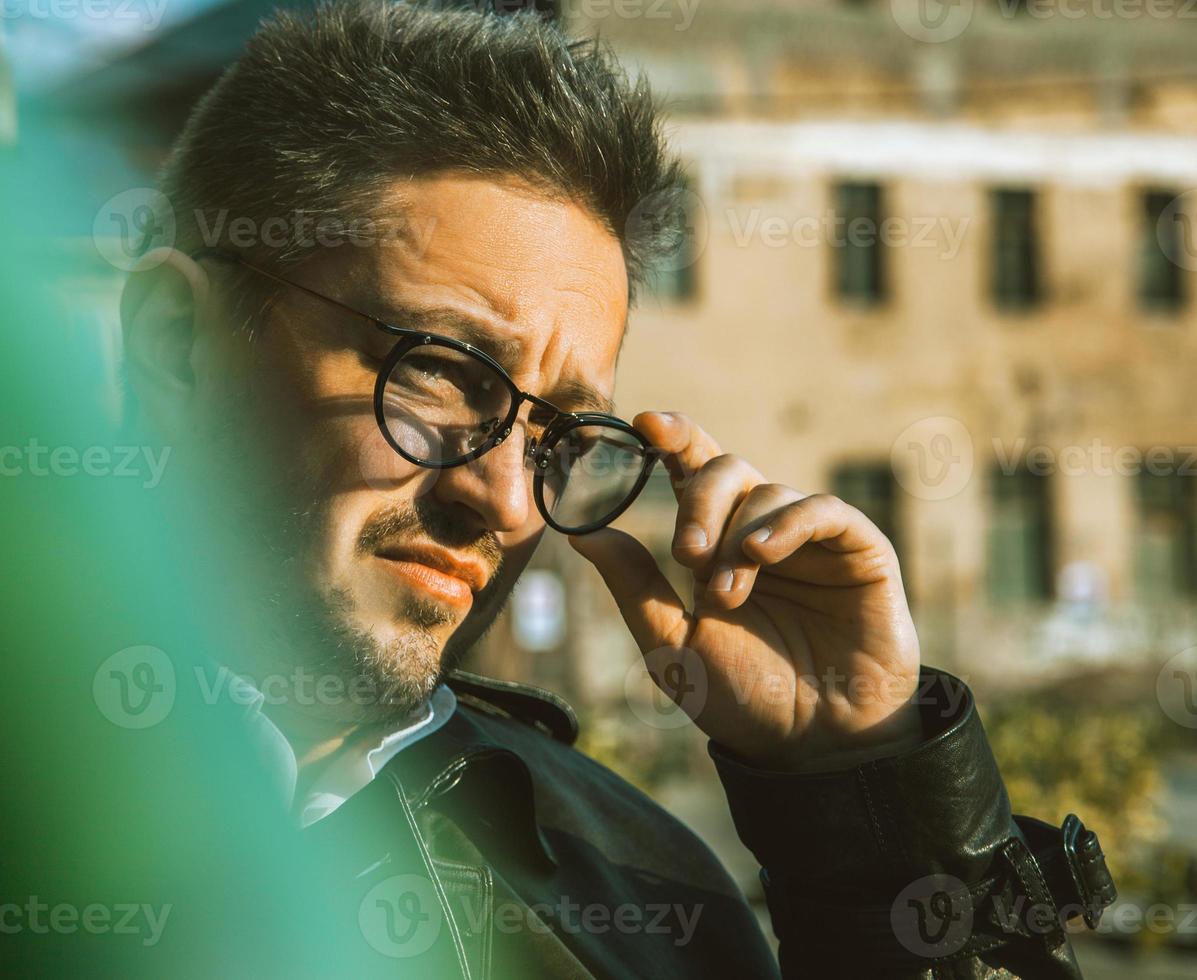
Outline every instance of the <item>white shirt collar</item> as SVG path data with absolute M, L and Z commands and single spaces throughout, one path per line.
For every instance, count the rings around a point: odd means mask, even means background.
M 405 720 L 376 740 L 352 739 L 325 761 L 301 799 L 294 799 L 299 773 L 295 753 L 282 731 L 261 711 L 266 696 L 246 678 L 233 674 L 229 682 L 230 695 L 246 705 L 246 721 L 254 734 L 255 745 L 269 771 L 275 776 L 279 797 L 285 801 L 300 827 L 306 827 L 328 815 L 372 781 L 387 763 L 401 750 L 436 731 L 446 723 L 455 711 L 457 702 L 452 690 L 443 684 L 437 687 L 415 720 Z

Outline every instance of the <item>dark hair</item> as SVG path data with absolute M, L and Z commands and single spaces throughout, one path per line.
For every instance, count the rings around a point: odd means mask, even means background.
M 195 107 L 165 166 L 160 185 L 175 213 L 177 246 L 186 250 L 209 244 L 218 224 L 226 238 L 234 216 L 248 229 L 301 212 L 308 224 L 373 216 L 379 194 L 399 177 L 453 171 L 522 178 L 551 196 L 572 200 L 589 209 L 621 242 L 628 272 L 630 301 L 657 251 L 676 247 L 677 232 L 657 220 L 681 188 L 681 166 L 664 144 L 658 108 L 642 75 L 630 82 L 609 50 L 594 39 L 575 39 L 531 9 L 505 16 L 479 9 L 456 9 L 384 0 L 323 3 L 310 12 L 276 12 L 249 41 L 245 51 Z M 283 241 L 242 243 L 242 253 L 256 252 L 281 268 L 296 263 L 312 251 L 314 242 L 294 234 Z M 647 200 L 654 218 L 637 219 Z

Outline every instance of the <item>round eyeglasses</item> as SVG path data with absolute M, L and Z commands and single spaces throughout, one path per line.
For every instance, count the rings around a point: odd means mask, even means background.
M 527 436 L 525 454 L 533 467 L 532 491 L 535 504 L 547 524 L 564 534 L 577 535 L 598 530 L 615 520 L 632 504 L 647 482 L 659 455 L 640 432 L 619 417 L 599 412 L 567 412 L 534 395 L 521 391 L 504 369 L 491 355 L 461 340 L 388 323 L 253 264 L 226 250 L 207 248 L 191 254 L 193 259 L 214 258 L 230 261 L 368 320 L 372 325 L 397 339 L 378 372 L 373 398 L 376 420 L 387 443 L 405 459 L 421 467 L 443 469 L 471 463 L 510 437 L 524 402 L 531 402 L 530 419 L 535 419 L 539 434 Z

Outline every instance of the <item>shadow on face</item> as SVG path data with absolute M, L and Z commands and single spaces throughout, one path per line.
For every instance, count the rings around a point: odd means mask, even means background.
M 494 620 L 545 527 L 532 499 L 526 440 L 537 434 L 535 411 L 525 402 L 510 438 L 469 464 L 435 471 L 407 461 L 389 446 L 374 417 L 373 393 L 377 375 L 395 340 L 362 318 L 283 285 L 251 342 L 233 337 L 219 285 L 196 312 L 185 410 L 169 415 L 203 464 L 192 470 L 227 511 L 220 547 L 239 550 L 257 608 L 270 609 L 271 628 L 281 637 L 258 662 L 325 668 L 385 682 L 396 705 L 421 698 Z M 619 240 L 583 207 L 545 196 L 520 182 L 449 174 L 398 183 L 381 203 L 381 213 L 399 215 L 414 235 L 324 248 L 287 275 L 291 280 L 386 322 L 468 340 L 494 354 L 518 387 L 569 411 L 602 409 L 593 401 L 610 397 L 627 310 L 627 280 Z

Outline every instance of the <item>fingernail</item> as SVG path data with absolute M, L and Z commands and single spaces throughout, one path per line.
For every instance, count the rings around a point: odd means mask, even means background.
M 709 542 L 705 529 L 700 525 L 692 523 L 684 526 L 677 536 L 676 545 L 679 549 L 694 550 L 705 548 Z
M 757 543 L 762 543 L 768 539 L 772 533 L 772 528 L 767 525 L 756 530 L 748 536 L 748 540 Z
M 708 590 L 714 592 L 726 592 L 731 590 L 734 582 L 734 575 L 732 566 L 722 565 L 717 567 L 708 585 Z

